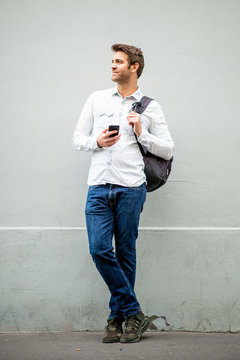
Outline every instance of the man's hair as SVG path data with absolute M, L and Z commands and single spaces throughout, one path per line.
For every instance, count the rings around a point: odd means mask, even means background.
M 122 51 L 128 55 L 128 58 L 129 66 L 133 65 L 136 63 L 140 64 L 139 65 L 139 67 L 137 71 L 137 77 L 139 78 L 142 73 L 144 66 L 144 59 L 143 54 L 141 49 L 134 46 L 132 46 L 124 44 L 113 44 L 111 48 L 114 52 L 121 51 Z

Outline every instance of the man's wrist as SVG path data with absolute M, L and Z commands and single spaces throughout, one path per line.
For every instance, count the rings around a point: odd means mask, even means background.
M 99 142 L 99 138 L 98 136 L 96 140 L 98 148 L 102 148 L 102 147 Z
M 140 136 L 142 132 L 142 129 L 140 129 L 140 130 L 135 132 L 137 136 L 137 137 L 141 137 Z

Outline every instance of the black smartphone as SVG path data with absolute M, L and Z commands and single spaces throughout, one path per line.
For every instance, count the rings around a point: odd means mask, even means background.
M 109 133 L 111 131 L 117 130 L 117 133 L 112 134 L 108 137 L 114 137 L 118 135 L 119 133 L 119 125 L 109 125 L 108 129 Z

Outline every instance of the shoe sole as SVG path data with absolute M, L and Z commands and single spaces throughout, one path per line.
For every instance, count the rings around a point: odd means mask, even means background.
M 148 329 L 150 325 L 150 321 L 149 320 L 145 318 L 143 323 L 140 328 L 139 333 L 139 334 L 135 339 L 129 340 L 122 338 L 120 338 L 120 342 L 123 343 L 130 343 L 139 342 L 143 333 Z
M 113 343 L 120 342 L 120 338 L 116 339 L 111 339 L 107 340 L 103 339 L 102 342 L 105 343 Z

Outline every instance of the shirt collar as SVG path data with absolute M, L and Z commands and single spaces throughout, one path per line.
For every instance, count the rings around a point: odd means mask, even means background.
M 140 89 L 139 86 L 138 88 L 134 93 L 129 96 L 125 97 L 130 99 L 131 99 L 131 98 L 137 101 L 140 101 L 143 96 L 143 94 Z M 117 95 L 121 96 L 118 90 L 117 86 L 113 88 L 112 89 L 112 95 Z

